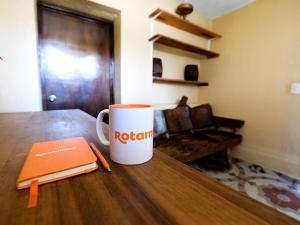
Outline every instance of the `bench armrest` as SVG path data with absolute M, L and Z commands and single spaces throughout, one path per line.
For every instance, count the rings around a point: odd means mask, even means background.
M 239 129 L 242 128 L 245 122 L 246 121 L 241 120 L 228 118 L 216 116 L 213 116 L 214 123 L 215 123 L 218 128 L 220 127 L 224 127 L 232 129 L 233 132 L 235 132 Z

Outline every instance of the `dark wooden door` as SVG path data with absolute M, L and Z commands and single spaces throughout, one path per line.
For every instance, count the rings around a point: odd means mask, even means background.
M 113 73 L 112 69 L 113 57 L 112 24 L 107 22 L 97 20 L 69 12 L 62 11 L 43 6 L 39 6 L 39 45 L 40 71 L 42 84 L 43 110 L 66 109 L 73 109 L 78 108 L 94 116 L 98 114 L 100 110 L 108 107 L 108 105 L 113 103 Z

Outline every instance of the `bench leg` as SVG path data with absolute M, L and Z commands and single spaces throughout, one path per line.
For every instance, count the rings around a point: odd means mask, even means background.
M 228 169 L 231 169 L 232 167 L 232 161 L 231 152 L 231 148 L 227 148 L 226 151 L 227 161 Z

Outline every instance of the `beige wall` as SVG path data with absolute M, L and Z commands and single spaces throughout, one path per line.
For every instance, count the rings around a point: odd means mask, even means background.
M 197 44 L 206 46 L 206 42 L 202 40 L 186 33 L 152 21 L 147 17 L 152 11 L 159 7 L 172 12 L 178 3 L 174 0 L 165 0 L 161 1 L 157 0 L 150 1 L 146 0 L 128 0 L 124 1 L 108 0 L 92 0 L 94 2 L 120 10 L 120 17 L 116 24 L 121 27 L 116 36 L 121 40 L 117 43 L 118 53 L 117 63 L 119 63 L 119 67 L 117 68 L 116 101 L 124 103 L 140 102 L 149 103 L 170 104 L 174 103 L 183 95 L 189 96 L 193 102 L 197 102 L 199 98 L 198 93 L 198 88 L 156 84 L 152 84 L 152 60 L 153 54 L 162 57 L 164 62 L 166 76 L 175 78 L 183 76 L 183 64 L 188 61 L 199 64 L 199 60 L 191 58 L 190 55 L 172 54 L 155 49 L 154 53 L 152 43 L 148 42 L 148 38 L 155 32 L 167 34 L 174 34 L 177 38 L 191 41 Z M 37 32 L 36 19 L 35 0 L 20 1 L 20 0 L 0 1 L 0 32 L 1 37 L 0 48 L 0 54 L 4 59 L 0 64 L 0 112 L 23 111 L 34 111 L 42 109 L 41 102 L 41 91 L 37 60 Z M 211 27 L 211 21 L 194 12 L 189 19 L 199 24 L 209 28 Z M 168 66 L 168 64 L 174 64 L 174 66 Z
M 300 15 L 300 0 L 257 0 L 256 3 L 251 4 L 246 7 L 213 21 L 213 28 L 222 34 L 222 38 L 214 42 L 213 50 L 220 52 L 221 57 L 215 60 L 207 61 L 203 64 L 207 80 L 209 80 L 210 86 L 201 96 L 208 98 L 216 114 L 244 119 L 246 124 L 242 131 L 244 138 L 243 144 L 236 150 L 235 154 L 242 158 L 268 166 L 291 175 L 300 177 L 300 96 L 290 95 L 288 91 L 291 82 L 300 81 L 300 31 L 299 27 Z

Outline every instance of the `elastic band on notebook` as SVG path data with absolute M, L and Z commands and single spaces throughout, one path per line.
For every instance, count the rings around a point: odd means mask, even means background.
M 29 195 L 28 206 L 26 207 L 31 208 L 36 207 L 38 202 L 38 180 L 33 180 L 30 185 L 30 193 Z

